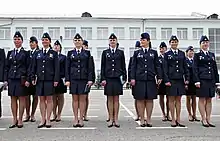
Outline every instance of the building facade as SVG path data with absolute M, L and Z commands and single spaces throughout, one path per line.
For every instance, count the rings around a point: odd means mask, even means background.
M 168 46 L 168 41 L 171 35 L 177 35 L 179 39 L 179 49 L 185 50 L 190 45 L 194 46 L 198 51 L 199 47 L 199 40 L 202 34 L 210 37 L 210 51 L 216 53 L 216 56 L 220 56 L 220 21 L 217 19 L 209 19 L 197 16 L 182 16 L 144 17 L 73 17 L 68 16 L 62 17 L 55 16 L 51 17 L 21 16 L 13 17 L 0 15 L 0 47 L 5 48 L 6 52 L 9 50 L 14 48 L 12 38 L 15 32 L 16 31 L 20 31 L 24 38 L 23 48 L 29 49 L 29 38 L 33 35 L 39 39 L 39 44 L 41 47 L 41 42 L 40 40 L 44 32 L 48 32 L 52 39 L 52 46 L 56 39 L 61 41 L 63 48 L 63 53 L 66 54 L 70 50 L 74 48 L 73 41 L 73 37 L 76 33 L 80 33 L 84 39 L 88 40 L 91 52 L 94 57 L 96 66 L 96 71 L 99 72 L 100 68 L 101 54 L 104 49 L 108 48 L 108 38 L 111 33 L 115 33 L 118 38 L 120 48 L 125 51 L 126 63 L 128 65 L 129 57 L 133 55 L 135 42 L 139 40 L 141 32 L 148 32 L 150 35 L 153 48 L 157 50 L 161 41 L 165 41 Z

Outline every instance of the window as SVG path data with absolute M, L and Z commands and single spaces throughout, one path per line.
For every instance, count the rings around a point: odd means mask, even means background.
M 132 47 L 130 49 L 129 47 L 130 57 L 132 57 L 133 56 L 135 49 L 136 48 Z
M 145 28 L 145 30 L 148 34 L 149 33 L 151 39 L 156 39 L 156 28 Z
M 187 34 L 188 34 L 187 30 L 189 29 L 185 28 L 177 28 L 177 37 L 181 40 L 187 40 L 188 36 Z
M 97 47 L 97 59 L 101 59 L 101 57 L 103 50 L 107 49 L 109 47 Z
M 195 40 L 199 40 L 200 38 L 203 34 L 203 28 L 195 28 L 191 29 L 193 30 L 193 39 Z
M 16 27 L 16 31 L 19 31 L 22 35 L 24 40 L 27 39 L 27 27 Z
M 48 27 L 49 34 L 52 40 L 53 39 L 60 39 L 60 27 Z
M 65 39 L 69 39 L 67 40 L 72 39 L 73 39 L 74 35 L 75 37 L 76 31 L 76 27 L 66 27 L 64 28 L 65 32 Z
M 140 28 L 138 27 L 131 27 L 129 28 L 130 32 L 130 39 L 135 40 L 139 39 L 140 37 Z
M 108 27 L 97 27 L 97 39 L 101 39 L 100 40 L 104 39 L 108 39 Z
M 161 39 L 169 39 L 171 37 L 172 33 L 172 28 L 161 28 Z
M 32 27 L 32 35 L 36 37 L 37 39 L 41 39 L 43 35 L 43 29 L 44 31 L 43 27 Z
M 11 39 L 11 28 L 9 27 L 1 27 L 0 30 L 0 39 Z
M 81 35 L 83 39 L 90 40 L 92 39 L 92 27 L 81 27 Z
M 124 27 L 115 27 L 113 28 L 113 32 L 114 32 L 118 39 L 124 39 L 125 37 L 125 31 Z
M 215 53 L 217 57 L 217 54 L 219 57 L 220 53 L 220 28 L 209 28 L 209 35 L 210 45 L 209 49 L 210 51 Z

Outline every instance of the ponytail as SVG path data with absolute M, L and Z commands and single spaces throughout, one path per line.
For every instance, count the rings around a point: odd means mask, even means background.
M 149 44 L 149 48 L 152 48 L 152 45 L 150 40 Z

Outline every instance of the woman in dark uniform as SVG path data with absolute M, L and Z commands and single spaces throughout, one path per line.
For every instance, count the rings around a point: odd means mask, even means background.
M 85 110 L 84 119 L 82 120 L 87 121 L 88 121 L 87 113 L 89 105 L 89 97 L 87 94 L 86 102 L 86 106 Z M 88 46 L 88 42 L 89 41 L 85 40 L 83 42 L 83 49 L 85 50 L 89 50 Z M 93 63 L 92 67 L 93 65 L 93 72 L 95 72 L 95 67 L 93 56 L 90 57 L 92 63 Z M 95 73 L 93 75 L 93 80 L 91 81 L 95 82 Z
M 187 56 L 186 60 L 188 69 L 190 74 L 190 80 L 188 86 L 186 88 L 186 94 L 187 98 L 186 101 L 186 105 L 189 117 L 188 117 L 190 122 L 197 121 L 201 121 L 197 119 L 196 114 L 196 89 L 195 84 L 193 80 L 193 73 L 192 66 L 193 62 L 194 50 L 192 46 L 189 46 L 186 51 L 186 56 Z M 191 111 L 192 108 L 192 112 Z M 193 114 L 191 113 L 193 112 Z
M 0 48 L 0 82 L 3 83 L 4 83 L 4 79 L 5 69 L 5 63 L 6 57 L 4 49 Z M 0 88 L 0 119 L 2 116 L 2 110 L 1 97 L 2 97 L 1 94 L 2 90 L 3 92 L 4 86 L 3 84 Z
M 169 107 L 171 114 L 172 121 L 171 122 L 171 127 L 175 127 L 177 126 L 181 127 L 185 127 L 185 125 L 180 124 L 181 104 L 181 98 L 185 93 L 185 86 L 189 84 L 189 72 L 187 67 L 185 53 L 182 51 L 178 49 L 178 45 L 179 41 L 177 37 L 172 35 L 169 41 L 169 43 L 171 47 L 171 49 L 165 53 L 164 58 L 164 78 L 165 84 L 167 87 L 167 93 L 169 100 Z M 175 116 L 175 110 L 176 112 L 176 119 Z
M 7 55 L 5 70 L 6 70 L 5 79 L 8 83 L 8 94 L 11 98 L 11 107 L 13 119 L 12 123 L 14 123 L 8 128 L 16 128 L 14 127 L 22 128 L 23 126 L 23 115 L 25 107 L 25 99 L 27 94 L 25 92 L 25 86 L 29 87 L 28 76 L 28 65 L 29 67 L 28 60 L 28 53 L 24 49 L 22 46 L 23 41 L 23 37 L 19 31 L 16 31 L 14 37 L 14 42 L 15 46 L 14 50 L 9 51 Z M 17 113 L 19 110 L 19 117 L 17 120 Z M 19 100 L 19 104 L 18 106 L 18 102 Z
M 90 51 L 86 50 L 84 50 L 82 46 L 83 42 L 83 38 L 77 33 L 74 38 L 74 42 L 75 46 L 74 50 L 68 51 L 66 62 L 66 73 L 65 75 L 66 85 L 70 87 L 70 94 L 72 94 L 72 106 L 74 114 L 73 128 L 74 127 L 82 127 L 84 126 L 83 121 L 83 117 L 85 113 L 86 105 L 86 99 L 90 89 L 93 83 L 93 76 L 95 72 L 93 70 L 93 64 L 91 60 L 91 56 Z M 78 116 L 78 112 L 80 112 L 79 119 Z
M 107 97 L 107 101 L 110 119 L 108 126 L 109 127 L 115 126 L 115 127 L 119 128 L 120 126 L 118 122 L 119 102 L 119 95 L 123 95 L 123 86 L 124 84 L 127 80 L 127 76 L 126 69 L 124 52 L 117 47 L 117 38 L 115 34 L 111 34 L 109 38 L 109 49 L 107 49 L 102 52 L 101 65 L 101 80 L 102 84 L 104 87 L 104 93 Z
M 206 127 L 214 127 L 216 126 L 211 123 L 212 100 L 212 99 L 215 95 L 215 90 L 216 86 L 219 82 L 219 76 L 217 68 L 217 66 L 214 53 L 208 51 L 209 45 L 209 40 L 206 36 L 202 36 L 200 40 L 200 45 L 201 49 L 200 52 L 194 54 L 193 69 L 194 81 L 197 88 L 197 92 L 196 93 L 197 97 L 199 97 L 199 110 L 201 115 L 202 121 L 201 121 L 203 126 Z
M 153 109 L 153 100 L 157 98 L 157 81 L 159 85 L 160 84 L 162 80 L 161 78 L 162 74 L 157 52 L 156 50 L 151 49 L 150 35 L 147 33 L 142 33 L 141 36 L 140 40 L 141 46 L 142 48 L 134 52 L 131 68 L 131 84 L 134 88 L 133 87 L 134 92 L 133 93 L 134 97 L 137 101 L 137 106 L 140 117 L 140 126 L 143 127 L 147 126 L 148 127 L 152 127 L 151 118 L 152 113 Z M 147 115 L 146 124 L 145 122 L 145 109 L 146 111 Z
M 163 117 L 162 121 L 172 121 L 170 120 L 169 111 L 169 101 L 166 91 L 166 87 L 164 81 L 162 81 L 158 88 L 159 88 L 158 90 L 159 100 L 160 106 L 162 111 Z M 167 46 L 165 42 L 161 42 L 160 47 L 159 45 L 160 51 L 159 61 L 161 65 L 161 70 L 163 73 L 163 65 L 164 59 L 164 55 L 167 50 Z M 164 103 L 164 98 L 166 95 L 166 106 Z M 165 106 L 166 108 L 166 113 L 165 110 Z
M 60 65 L 60 79 L 57 87 L 55 87 L 55 94 L 53 96 L 53 119 L 50 121 L 54 121 L 59 122 L 61 121 L 61 114 L 64 104 L 64 93 L 68 92 L 67 91 L 67 87 L 64 84 L 65 70 L 65 66 L 66 56 L 62 54 L 61 55 L 62 47 L 62 46 L 58 40 L 54 43 L 54 49 L 58 54 L 59 61 Z M 58 113 L 57 111 L 58 109 Z
M 130 74 L 131 74 L 131 70 L 132 58 L 134 57 L 130 57 L 128 68 L 128 80 L 129 84 L 131 81 Z M 136 116 L 137 116 L 135 120 L 135 121 L 139 121 L 140 117 L 138 111 L 137 104 L 137 100 L 134 100 L 134 103 L 136 112 Z M 136 41 L 135 48 L 137 49 L 141 47 L 140 45 L 140 41 Z M 131 92 L 132 90 L 132 96 L 133 94 L 133 88 L 131 85 L 131 90 L 132 88 Z
M 42 38 L 42 42 L 43 48 L 37 52 L 33 58 L 32 71 L 32 82 L 34 86 L 36 83 L 36 93 L 39 97 L 40 101 L 41 123 L 38 126 L 38 128 L 46 127 L 49 128 L 51 127 L 50 119 L 53 108 L 53 95 L 55 91 L 55 87 L 57 87 L 60 79 L 59 71 L 60 73 L 60 67 L 58 57 L 58 53 L 51 49 L 50 47 L 51 39 L 48 33 L 44 33 Z
M 38 103 L 38 98 L 36 94 L 36 86 L 35 86 L 31 83 L 30 82 L 30 86 L 26 88 L 26 91 L 28 95 L 26 98 L 26 117 L 24 121 L 22 122 L 28 122 L 30 120 L 31 122 L 35 122 L 36 121 L 35 117 L 35 113 Z M 29 56 L 28 56 L 29 72 L 31 71 L 32 59 L 34 55 L 39 49 L 38 45 L 38 41 L 36 37 L 32 36 L 31 38 L 30 36 L 30 42 L 29 40 L 31 50 L 29 51 L 28 52 Z M 30 107 L 32 107 L 31 114 L 30 116 Z M 32 96 L 32 105 L 31 102 L 31 94 Z M 31 82 L 31 79 L 28 81 Z M 29 78 L 31 78 L 30 76 Z

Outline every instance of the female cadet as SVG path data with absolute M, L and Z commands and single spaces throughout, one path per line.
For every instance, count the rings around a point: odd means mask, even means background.
M 41 123 L 38 126 L 38 128 L 46 127 L 49 128 L 51 127 L 50 119 L 53 108 L 53 97 L 52 97 L 55 91 L 55 89 L 54 89 L 58 84 L 60 75 L 59 74 L 60 70 L 58 56 L 57 52 L 53 51 L 50 47 L 51 39 L 48 33 L 44 33 L 42 38 L 42 42 L 43 48 L 36 53 L 33 59 L 32 69 L 31 74 L 32 72 L 32 82 L 34 86 L 36 83 L 36 93 L 39 97 L 40 101 Z
M 2 82 L 3 84 L 4 80 L 5 68 L 5 62 L 6 58 L 4 49 L 0 49 L 0 82 Z M 1 97 L 2 97 L 1 94 L 2 90 L 3 92 L 4 86 L 4 85 L 0 87 L 0 119 L 2 116 L 2 110 Z
M 175 127 L 177 126 L 181 127 L 185 127 L 185 125 L 180 124 L 181 103 L 181 96 L 185 94 L 185 84 L 186 86 L 189 82 L 189 72 L 187 67 L 185 53 L 177 48 L 179 42 L 177 37 L 172 35 L 169 41 L 169 43 L 171 47 L 171 49 L 165 53 L 164 58 L 164 78 L 165 84 L 167 87 L 167 93 L 169 100 L 169 109 L 171 113 L 172 120 L 171 123 L 171 127 Z M 176 120 L 175 117 L 175 110 L 176 112 Z
M 87 113 L 88 111 L 89 101 L 89 97 L 87 94 L 86 102 L 85 113 L 83 117 L 85 118 L 82 120 L 87 121 L 88 121 Z M 85 40 L 83 42 L 83 49 L 85 50 L 89 50 L 88 46 L 88 42 L 89 41 Z M 93 71 L 94 72 L 96 71 L 95 70 L 95 66 L 93 56 L 90 57 L 92 63 Z M 94 73 L 93 73 L 93 80 L 91 81 L 95 82 L 95 73 Z
M 65 66 L 66 56 L 62 54 L 61 55 L 62 47 L 62 46 L 58 40 L 54 43 L 54 52 L 55 50 L 58 54 L 59 61 L 60 65 L 60 79 L 57 87 L 55 87 L 55 94 L 53 96 L 53 119 L 50 121 L 54 122 L 52 121 L 60 122 L 61 120 L 61 114 L 64 104 L 64 93 L 68 92 L 67 91 L 67 87 L 64 84 L 64 80 L 63 80 L 65 76 Z
M 109 118 L 110 120 L 108 126 L 109 127 L 115 126 L 115 127 L 119 128 L 120 126 L 118 122 L 119 102 L 119 95 L 123 95 L 123 85 L 127 80 L 127 76 L 126 69 L 124 52 L 117 47 L 117 38 L 115 34 L 111 34 L 109 38 L 109 49 L 107 49 L 102 52 L 101 65 L 101 80 L 102 84 L 104 87 L 104 93 L 107 97 L 107 101 L 109 113 Z
M 22 122 L 28 122 L 30 120 L 31 122 L 35 122 L 36 121 L 35 117 L 35 113 L 38 103 L 38 98 L 36 94 L 36 86 L 31 83 L 30 84 L 30 85 L 27 89 L 26 87 L 26 91 L 28 95 L 26 98 L 26 108 L 25 106 L 26 112 L 26 117 L 24 121 Z M 34 55 L 39 49 L 38 45 L 38 41 L 36 37 L 32 36 L 31 38 L 30 36 L 30 42 L 29 40 L 31 50 L 29 51 L 28 52 L 28 56 L 29 54 L 28 59 L 29 71 L 31 71 L 32 61 L 32 59 Z M 32 107 L 31 114 L 30 113 L 30 107 Z M 31 94 L 32 96 L 32 105 L 31 102 Z M 31 82 L 31 79 L 28 81 Z
M 159 86 L 158 94 L 159 96 L 159 101 L 163 116 L 162 122 L 163 121 L 172 121 L 170 120 L 169 111 L 169 101 L 168 96 L 166 96 L 166 106 L 165 106 L 164 101 L 164 96 L 168 94 L 166 92 L 166 87 L 164 82 L 163 80 Z M 164 55 L 167 50 L 167 46 L 165 42 L 161 42 L 160 47 L 159 45 L 160 51 L 159 61 L 161 65 L 161 70 L 163 75 L 163 69 Z M 165 113 L 165 108 L 166 107 L 166 111 Z
M 197 92 L 196 93 L 197 97 L 199 97 L 199 110 L 201 115 L 202 121 L 201 121 L 203 126 L 206 127 L 214 127 L 216 126 L 211 123 L 211 119 L 212 103 L 212 99 L 215 95 L 215 89 L 216 83 L 219 83 L 219 76 L 218 72 L 214 53 L 208 51 L 209 45 L 209 39 L 205 36 L 201 36 L 200 43 L 201 50 L 197 53 L 195 53 L 193 61 L 193 69 L 194 81 L 197 88 Z
M 130 74 L 131 74 L 131 70 L 132 58 L 134 57 L 130 57 L 128 68 L 128 80 L 129 84 L 131 81 Z M 138 121 L 140 118 L 137 107 L 137 101 L 136 99 L 134 103 L 136 112 L 137 117 L 136 117 L 135 121 Z M 136 49 L 140 48 L 140 41 L 136 41 L 135 48 L 138 48 Z M 133 94 L 133 86 L 132 88 L 132 96 Z
M 13 124 L 8 128 L 16 128 L 14 127 L 22 128 L 23 126 L 23 122 L 22 120 L 25 107 L 25 99 L 27 94 L 25 92 L 25 86 L 29 86 L 28 79 L 28 62 L 27 64 L 28 58 L 28 53 L 24 49 L 22 46 L 23 41 L 23 37 L 19 31 L 16 31 L 14 37 L 14 42 L 15 46 L 14 50 L 9 51 L 7 55 L 5 70 L 6 74 L 5 75 L 5 81 L 8 82 L 8 94 L 11 98 L 11 107 L 13 119 Z M 17 120 L 17 113 L 19 110 L 19 117 Z M 19 107 L 17 101 L 17 99 L 19 102 Z
M 189 117 L 188 117 L 190 122 L 197 121 L 201 121 L 197 119 L 196 114 L 196 89 L 195 84 L 193 80 L 193 73 L 192 66 L 193 62 L 194 50 L 192 46 L 189 46 L 186 51 L 186 55 L 187 57 L 186 59 L 187 65 L 189 72 L 190 76 L 190 80 L 188 86 L 186 88 L 186 94 L 187 98 L 186 101 L 186 105 Z M 192 108 L 192 112 L 191 111 Z M 191 113 L 193 112 L 193 114 Z
M 84 50 L 82 46 L 83 42 L 83 38 L 77 33 L 74 38 L 74 42 L 75 48 L 72 50 L 68 52 L 66 62 L 66 74 L 65 78 L 66 82 L 66 85 L 70 87 L 70 94 L 72 94 L 72 105 L 74 116 L 73 127 L 82 127 L 84 126 L 83 121 L 83 117 L 85 113 L 86 103 L 86 99 L 90 89 L 93 83 L 93 76 L 95 72 L 93 72 L 93 64 L 91 61 L 91 56 L 90 51 L 86 50 Z M 80 115 L 78 119 L 78 116 L 78 112 L 80 112 Z
M 152 127 L 151 118 L 152 113 L 153 109 L 153 99 L 157 99 L 157 86 L 156 82 L 157 80 L 159 85 L 160 84 L 162 80 L 161 79 L 162 71 L 161 73 L 160 65 L 157 52 L 156 50 L 151 49 L 150 37 L 148 33 L 142 33 L 141 36 L 140 40 L 141 46 L 142 48 L 134 52 L 131 68 L 131 85 L 134 86 L 134 97 L 137 101 L 137 106 L 140 117 L 140 122 L 141 122 L 140 126 L 143 127 L 147 126 L 148 127 Z M 144 115 L 146 109 L 147 115 L 147 119 L 145 124 L 145 119 Z

